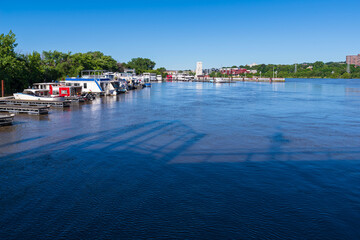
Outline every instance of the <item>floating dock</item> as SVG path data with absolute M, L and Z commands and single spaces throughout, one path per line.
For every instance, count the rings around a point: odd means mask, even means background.
M 234 81 L 240 81 L 257 82 L 285 82 L 285 78 L 233 78 Z
M 3 126 L 12 125 L 13 123 L 14 114 L 6 115 L 0 114 L 0 126 Z
M 17 113 L 25 113 L 39 115 L 44 114 L 48 114 L 49 108 L 50 107 L 44 106 L 21 106 L 17 105 L 1 104 L 0 107 L 0 112 Z
M 65 107 L 70 107 L 71 101 L 49 101 L 31 100 L 27 100 L 9 99 L 0 99 L 0 103 L 1 105 L 6 104 L 12 105 L 29 106 L 42 106 L 47 107 L 47 106 L 64 108 Z
M 227 81 L 223 81 L 224 82 L 229 81 L 227 82 L 232 82 L 234 81 L 239 82 L 237 81 L 250 82 L 266 82 L 273 83 L 280 82 L 284 82 L 287 80 L 284 78 L 246 78 L 234 77 L 232 78 L 222 78 Z M 196 80 L 193 81 L 198 82 L 215 82 L 216 84 L 216 81 L 214 81 L 214 78 L 200 78 Z

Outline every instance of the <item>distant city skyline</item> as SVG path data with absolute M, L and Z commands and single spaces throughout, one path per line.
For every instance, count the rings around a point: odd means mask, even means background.
M 318 0 L 297 2 L 280 0 L 270 1 L 259 0 L 249 1 L 176 0 L 170 1 L 159 0 L 149 1 L 144 0 L 126 1 L 105 0 L 100 3 L 93 0 L 51 2 L 47 1 L 19 1 L 15 4 L 9 1 L 2 3 L 0 10 L 0 33 L 8 33 L 10 29 L 16 34 L 18 43 L 17 52 L 26 53 L 34 51 L 55 50 L 66 52 L 102 51 L 105 55 L 110 55 L 120 62 L 125 62 L 137 57 L 145 57 L 157 62 L 156 67 L 164 67 L 168 69 L 196 69 L 196 62 L 202 61 L 204 70 L 208 68 L 250 64 L 255 62 L 259 64 L 289 64 L 319 61 L 345 61 L 347 55 L 354 55 L 360 53 L 360 32 L 349 24 L 358 13 L 360 2 L 353 0 L 343 2 Z

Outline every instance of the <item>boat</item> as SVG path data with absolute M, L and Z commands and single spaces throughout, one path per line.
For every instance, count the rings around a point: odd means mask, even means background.
M 69 77 L 65 78 L 65 80 L 60 82 L 67 86 L 78 86 L 82 87 L 82 94 L 90 92 L 94 94 L 101 95 L 116 95 L 120 92 L 118 90 L 119 82 L 116 78 L 115 73 L 110 72 L 106 72 L 103 70 L 82 70 L 81 73 L 81 77 Z
M 49 95 L 53 96 L 52 97 L 56 96 L 65 97 L 65 100 L 70 100 L 72 101 L 77 99 L 81 94 L 82 90 L 82 86 L 67 86 L 63 83 L 56 82 L 53 82 L 49 83 L 34 83 L 31 89 L 45 90 L 49 90 Z
M 49 94 L 49 90 L 43 89 L 26 89 L 21 93 L 15 93 L 13 94 L 15 99 L 20 100 L 28 100 L 47 101 L 64 101 L 65 99 L 64 97 L 56 96 L 52 96 Z
M 147 87 L 151 87 L 152 83 L 151 85 L 150 78 L 144 78 L 144 86 Z
M 220 78 L 215 78 L 212 82 L 210 79 L 211 82 L 216 83 L 232 83 L 235 82 L 230 79 Z
M 135 89 L 141 89 L 145 87 L 145 85 L 143 83 L 139 82 L 134 85 Z

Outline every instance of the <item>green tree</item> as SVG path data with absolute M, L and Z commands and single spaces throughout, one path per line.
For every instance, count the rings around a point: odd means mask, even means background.
M 28 54 L 24 56 L 26 69 L 25 68 L 27 80 L 27 84 L 31 85 L 34 83 L 39 82 L 43 82 L 44 80 L 44 72 L 43 70 L 41 57 L 40 53 L 34 51 L 33 53 L 29 54 Z
M 139 74 L 143 73 L 144 72 L 149 70 L 153 70 L 156 64 L 156 63 L 151 60 L 147 58 L 134 58 L 126 64 L 126 67 L 130 68 L 135 69 L 136 73 Z
M 9 94 L 13 92 L 22 90 L 22 87 L 26 85 L 26 82 L 23 75 L 23 71 L 25 64 L 20 55 L 16 54 L 15 49 L 17 47 L 16 38 L 15 34 L 10 30 L 9 33 L 0 35 L 0 80 L 4 80 L 5 84 L 5 94 Z

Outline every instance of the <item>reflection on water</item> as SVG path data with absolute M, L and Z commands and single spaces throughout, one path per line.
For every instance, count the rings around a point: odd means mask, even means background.
M 348 239 L 360 238 L 357 224 L 360 220 L 360 153 L 359 96 L 350 93 L 360 88 L 360 82 L 339 80 L 294 80 L 283 83 L 256 83 L 242 82 L 231 84 L 191 83 L 172 83 L 155 84 L 149 88 L 112 97 L 104 97 L 87 104 L 75 104 L 69 109 L 53 109 L 48 116 L 16 115 L 14 126 L 0 128 L 0 237 L 4 239 L 43 238 L 93 238 L 97 239 L 142 238 L 201 238 L 205 239 L 224 238 L 289 238 L 311 239 L 315 238 Z

